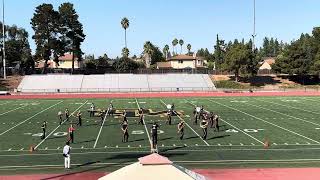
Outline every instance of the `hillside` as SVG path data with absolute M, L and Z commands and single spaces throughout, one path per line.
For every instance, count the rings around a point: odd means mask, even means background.
M 21 81 L 23 77 L 24 76 L 8 76 L 8 78 L 6 80 L 2 79 L 0 79 L 0 90 L 5 91 L 13 91 L 13 89 L 17 88 Z

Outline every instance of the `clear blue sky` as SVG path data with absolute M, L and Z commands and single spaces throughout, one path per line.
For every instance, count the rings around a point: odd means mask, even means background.
M 192 44 L 192 49 L 207 48 L 212 52 L 217 32 L 223 39 L 228 41 L 236 38 L 240 39 L 245 38 L 246 40 L 250 38 L 252 33 L 252 16 L 253 0 L 70 0 L 69 2 L 73 3 L 80 16 L 80 20 L 83 24 L 85 33 L 87 36 L 82 48 L 86 54 L 102 55 L 103 53 L 107 53 L 109 57 L 115 57 L 121 55 L 121 50 L 124 46 L 124 33 L 121 27 L 120 22 L 123 17 L 127 17 L 130 21 L 130 26 L 128 30 L 128 46 L 132 55 L 134 54 L 139 55 L 142 51 L 143 43 L 148 40 L 160 47 L 162 49 L 165 44 L 169 44 L 171 49 L 171 43 L 174 38 L 182 39 L 187 43 Z M 257 45 L 260 46 L 264 36 L 275 37 L 286 42 L 298 38 L 301 33 L 311 33 L 313 26 L 320 26 L 320 0 L 257 0 Z M 30 22 L 36 6 L 44 2 L 51 3 L 57 8 L 65 0 L 6 0 L 6 24 L 15 24 L 26 29 L 30 33 L 30 43 L 33 50 L 35 49 L 34 41 L 31 38 L 34 33 L 31 27 Z

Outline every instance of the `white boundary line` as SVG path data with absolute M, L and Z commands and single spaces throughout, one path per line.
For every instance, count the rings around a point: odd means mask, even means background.
M 100 135 L 104 126 L 104 124 L 109 112 L 109 107 L 104 117 L 103 122 L 101 126 L 98 134 L 96 138 L 96 140 L 94 144 L 93 148 L 96 148 L 96 146 L 98 142 Z M 111 100 L 111 104 L 112 102 L 114 100 Z
M 183 150 L 179 149 L 175 150 L 176 149 L 168 150 L 166 151 L 169 152 L 211 152 L 230 151 L 263 151 L 267 152 L 274 151 L 293 151 L 312 150 L 320 150 L 320 148 L 302 148 L 282 149 L 284 148 L 264 149 L 260 148 L 260 149 L 255 148 L 249 149 L 251 148 L 243 149 L 240 148 L 236 149 L 187 149 Z M 82 152 L 75 152 L 71 154 L 76 155 L 96 154 L 117 154 L 136 153 L 149 153 L 149 151 L 145 150 L 137 151 L 139 150 L 135 150 L 133 151 L 102 151 Z M 0 157 L 15 157 L 34 156 L 50 156 L 62 154 L 59 152 L 56 153 L 36 153 L 30 154 L 32 153 L 22 154 L 1 154 Z
M 0 134 L 0 136 L 1 136 L 10 131 L 18 126 L 19 126 L 24 123 L 28 121 L 38 115 L 50 109 L 59 104 L 63 102 L 64 101 L 61 101 L 57 103 L 37 113 L 23 121 L 12 127 L 5 131 Z
M 320 101 L 309 98 L 301 98 L 306 100 L 308 101 L 317 102 L 318 102 Z
M 11 103 L 12 101 L 7 102 L 9 101 L 6 102 L 1 104 L 0 105 L 3 105 Z
M 143 120 L 144 125 L 149 141 L 151 148 L 152 146 L 152 141 L 150 137 L 149 131 L 148 131 L 144 118 Z M 136 97 L 135 100 L 138 108 L 140 109 L 140 106 L 138 101 Z
M 246 135 L 250 137 L 256 141 L 262 144 L 265 144 L 263 142 L 254 137 L 240 129 L 230 123 L 226 121 L 221 118 L 220 118 L 222 121 L 234 128 L 238 130 Z M 197 106 L 193 103 L 189 101 L 188 100 L 189 103 L 196 107 Z
M 217 102 L 210 99 L 208 100 L 210 101 L 217 104 L 221 105 L 230 109 L 232 109 L 236 111 L 240 112 L 254 118 L 264 122 L 268 124 L 272 125 L 286 131 L 299 136 L 309 140 L 317 143 L 320 144 L 320 142 L 310 138 L 302 135 L 300 134 L 285 128 L 270 122 L 264 120 L 260 118 L 250 114 L 237 109 L 223 104 Z
M 251 159 L 240 159 L 238 160 L 217 160 L 197 161 L 173 161 L 174 163 L 187 164 L 213 164 L 215 163 L 220 164 L 225 163 L 229 164 L 236 163 L 295 163 L 300 163 L 307 162 L 305 163 L 312 162 L 316 162 L 320 161 L 320 159 L 291 159 L 271 160 Z M 59 167 L 63 168 L 63 164 L 56 165 L 58 164 L 53 164 L 51 165 L 36 165 L 16 166 L 0 166 L 0 169 L 3 170 L 9 169 L 13 170 L 15 168 L 19 169 L 20 168 L 29 168 L 27 169 L 45 167 L 50 168 L 55 167 Z M 125 163 L 117 162 L 99 163 L 95 163 L 89 166 L 93 166 L 112 165 L 118 165 L 123 166 L 134 163 L 133 161 L 131 162 L 123 162 Z M 77 166 L 82 165 L 77 163 L 78 164 L 71 164 L 71 166 Z
M 318 126 L 320 126 L 320 124 L 319 124 L 306 120 L 293 116 L 283 113 L 270 109 L 260 106 L 251 104 L 252 103 L 244 103 L 249 105 L 252 106 L 256 107 L 262 109 L 263 109 L 276 113 L 289 117 L 302 121 Z M 264 102 L 266 101 L 262 101 L 260 100 L 258 101 Z M 298 108 L 296 108 L 300 110 L 302 109 Z M 272 103 L 270 104 L 274 104 L 276 103 Z
M 44 139 L 38 144 L 33 148 L 36 150 L 50 135 L 51 137 L 51 133 L 52 135 L 59 127 L 64 124 L 67 120 L 64 120 L 61 124 L 61 125 L 59 125 L 44 138 L 46 139 Z M 82 107 L 89 101 L 87 100 L 73 112 L 72 111 L 71 116 Z
M 259 99 L 255 99 L 259 101 L 268 103 L 282 106 L 290 108 L 299 110 L 307 112 L 312 113 L 319 115 L 320 115 L 320 113 L 319 113 L 312 111 L 307 110 L 300 108 L 292 106 L 280 104 L 280 103 L 273 102 L 261 100 Z M 299 104 L 301 104 L 300 102 Z
M 28 105 L 24 105 L 19 107 L 8 111 L 0 114 L 0 116 L 2 116 L 9 113 L 22 108 L 26 107 Z
M 187 126 L 202 140 L 207 146 L 210 146 L 210 144 L 206 141 L 203 139 L 202 138 L 188 123 L 182 118 L 181 117 L 181 116 L 173 111 L 180 120 L 184 121 Z M 161 103 L 165 105 L 166 106 L 168 105 L 161 99 L 160 98 Z

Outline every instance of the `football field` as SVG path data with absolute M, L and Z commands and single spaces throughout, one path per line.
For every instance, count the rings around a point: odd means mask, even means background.
M 72 122 L 75 127 L 75 141 L 72 145 L 71 160 L 74 171 L 87 169 L 102 171 L 116 169 L 136 161 L 140 157 L 150 153 L 150 128 L 155 120 L 160 126 L 158 133 L 158 143 L 159 153 L 179 164 L 187 167 L 196 168 L 237 167 L 304 167 L 320 165 L 320 97 L 222 97 L 202 98 L 194 97 L 192 98 L 170 98 L 108 99 L 53 99 L 15 100 L 0 100 L 0 173 L 33 172 L 58 172 L 63 170 L 63 162 L 62 149 L 68 137 L 67 129 Z M 195 106 L 203 105 L 205 110 L 217 113 L 220 117 L 220 132 L 215 131 L 212 127 L 208 129 L 208 138 L 203 141 L 201 128 L 193 123 L 193 110 Z M 114 116 L 105 116 L 102 122 L 100 117 L 90 117 L 88 111 L 92 102 L 98 109 L 106 109 L 111 101 L 116 111 Z M 123 110 L 127 111 L 129 124 L 129 142 L 123 144 L 122 139 L 121 123 Z M 166 105 L 174 103 L 177 114 L 173 118 L 173 125 L 166 125 Z M 65 121 L 59 126 L 58 111 L 64 112 L 65 108 L 69 108 L 71 115 L 70 121 Z M 177 125 L 182 119 L 186 122 L 184 139 L 180 140 L 177 131 Z M 145 112 L 145 125 L 138 125 L 138 110 L 141 106 Z M 47 135 L 45 139 L 41 140 L 43 120 L 47 122 Z M 76 114 L 80 109 L 82 113 L 83 125 L 78 128 Z M 267 140 L 270 145 L 267 149 L 264 145 Z M 36 151 L 30 152 L 30 147 L 34 147 Z

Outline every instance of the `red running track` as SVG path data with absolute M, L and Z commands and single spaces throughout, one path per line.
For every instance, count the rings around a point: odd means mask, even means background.
M 194 170 L 194 171 L 203 175 L 213 180 L 315 180 L 320 179 L 320 168 L 267 168 L 263 169 L 216 169 L 198 170 Z M 107 174 L 105 173 L 66 173 L 64 174 L 59 174 L 37 175 L 29 175 L 7 176 L 0 176 L 0 179 L 17 180 L 44 179 L 53 180 L 90 180 L 97 179 Z
M 58 94 L 34 94 L 8 95 L 0 96 L 0 99 L 56 99 L 79 98 L 145 98 L 168 97 L 225 97 L 230 96 L 234 97 L 241 96 L 320 96 L 320 92 L 311 92 L 298 91 L 294 92 L 252 92 L 254 93 L 244 92 L 229 93 L 223 92 L 159 92 L 155 93 L 151 92 L 139 93 L 107 93 L 99 94 L 101 93 L 92 94 L 88 93 L 80 94 L 62 94 L 64 93 Z

